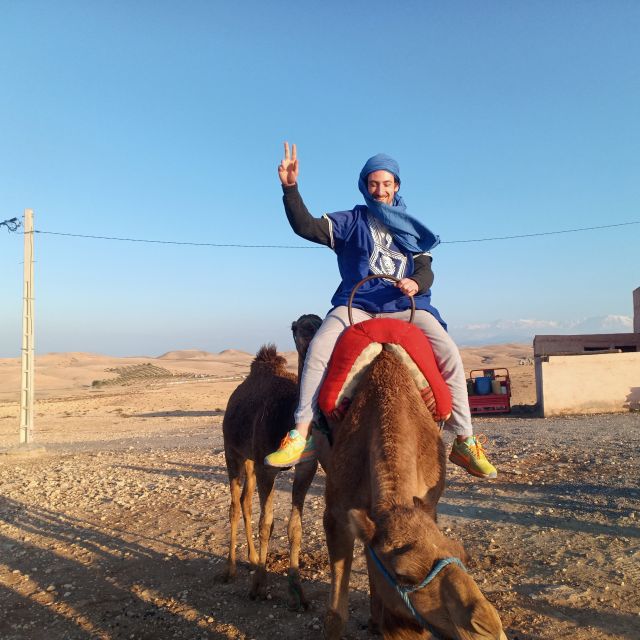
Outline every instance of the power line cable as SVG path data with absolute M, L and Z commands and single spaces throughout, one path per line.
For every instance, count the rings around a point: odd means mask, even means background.
M 144 243 L 163 244 L 193 246 L 216 247 L 253 248 L 301 249 L 321 249 L 326 247 L 307 246 L 273 245 L 254 245 L 226 243 L 210 243 L 183 241 L 158 240 L 146 239 L 102 236 L 77 234 L 37 230 L 34 229 L 35 233 L 62 236 L 75 237 L 96 239 Z
M 191 246 L 216 247 L 223 248 L 263 248 L 286 249 L 321 249 L 325 247 L 313 246 L 249 244 L 229 243 L 218 243 L 183 241 L 162 240 L 92 235 L 38 230 L 34 230 L 35 233 L 50 235 L 114 241 Z M 564 234 L 621 227 L 640 224 L 640 220 L 612 224 L 552 231 L 538 232 L 533 233 L 470 239 L 444 240 L 440 244 L 473 243 L 535 237 Z M 15 218 L 8 222 L 17 221 Z
M 173 245 L 230 248 L 261 248 L 301 250 L 312 249 L 321 249 L 325 247 L 318 246 L 280 245 L 199 242 L 162 240 L 93 235 L 40 230 L 34 230 L 34 233 L 49 235 L 90 239 L 97 239 L 113 241 Z M 640 220 L 611 224 L 552 231 L 538 232 L 526 234 L 469 239 L 443 240 L 441 244 L 475 243 L 482 242 L 518 239 L 580 232 L 621 227 L 640 224 Z M 16 217 L 0 222 L 0 226 L 5 226 L 9 232 L 15 232 L 22 225 Z
M 441 244 L 467 243 L 492 241 L 544 236 L 571 233 L 594 230 L 626 226 L 640 224 L 640 220 L 620 223 L 571 229 L 523 234 L 507 236 L 493 237 L 475 239 L 461 240 L 442 241 Z
M 15 217 L 10 219 L 0 222 L 0 227 L 5 226 L 8 232 L 15 232 L 21 226 L 21 222 Z

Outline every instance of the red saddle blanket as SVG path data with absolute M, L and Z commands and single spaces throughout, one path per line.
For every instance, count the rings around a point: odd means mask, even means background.
M 437 366 L 431 345 L 428 339 L 417 326 L 406 321 L 390 318 L 377 318 L 361 322 L 347 328 L 338 339 L 329 363 L 327 374 L 320 391 L 318 401 L 319 408 L 326 416 L 335 421 L 341 420 L 347 411 L 360 380 L 367 367 L 384 348 L 391 350 L 400 358 L 407 367 L 419 390 L 424 401 L 436 421 L 446 420 L 451 414 L 452 402 L 450 392 Z

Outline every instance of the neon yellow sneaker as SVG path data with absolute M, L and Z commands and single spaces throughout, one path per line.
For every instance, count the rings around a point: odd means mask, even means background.
M 455 439 L 448 459 L 455 464 L 463 468 L 469 473 L 477 477 L 488 478 L 497 478 L 497 470 L 487 459 L 482 445 L 487 441 L 486 436 L 471 436 L 462 442 Z
M 315 459 L 316 453 L 312 436 L 308 439 L 303 438 L 295 429 L 288 432 L 281 442 L 278 450 L 266 456 L 264 462 L 266 465 L 276 467 L 289 467 L 301 462 Z

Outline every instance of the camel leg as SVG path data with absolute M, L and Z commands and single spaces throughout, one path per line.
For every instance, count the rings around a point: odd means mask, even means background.
M 248 559 L 253 568 L 258 563 L 258 557 L 253 538 L 251 517 L 252 515 L 252 501 L 256 483 L 254 464 L 252 460 L 247 459 L 245 462 L 245 474 L 246 478 L 241 497 L 242 512 L 247 540 L 248 548 Z
M 308 609 L 309 605 L 302 588 L 299 572 L 299 559 L 302 535 L 302 515 L 305 498 L 317 470 L 318 462 L 314 461 L 295 466 L 292 494 L 292 507 L 287 530 L 290 548 L 289 555 L 288 587 L 289 597 L 288 607 L 292 610 Z
M 347 526 L 341 525 L 327 507 L 324 514 L 324 525 L 331 572 L 331 589 L 329 609 L 325 615 L 324 628 L 324 635 L 327 640 L 339 640 L 341 636 L 348 618 L 348 599 L 349 581 L 353 557 L 354 543 L 354 538 Z
M 230 486 L 231 501 L 229 509 L 230 535 L 229 547 L 227 563 L 221 577 L 225 582 L 233 579 L 236 575 L 236 552 L 238 524 L 241 513 L 240 505 L 241 483 L 243 475 L 243 469 L 238 463 L 238 461 L 227 457 L 227 467 Z
M 266 597 L 266 564 L 269 542 L 273 528 L 273 506 L 275 477 L 277 472 L 260 464 L 255 467 L 260 503 L 259 536 L 259 546 L 258 563 L 253 578 L 250 594 L 251 599 Z
M 376 590 L 375 582 L 372 578 L 375 568 L 372 563 L 368 554 L 366 554 L 367 567 L 369 584 L 370 602 L 370 616 L 368 622 L 368 630 L 371 635 L 381 635 L 381 633 L 384 611 L 384 607 L 383 602 Z
M 316 429 L 313 432 L 318 460 L 323 470 L 328 473 L 331 454 L 331 446 L 325 434 Z

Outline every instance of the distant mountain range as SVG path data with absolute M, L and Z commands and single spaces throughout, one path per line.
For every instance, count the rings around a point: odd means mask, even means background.
M 608 315 L 570 321 L 559 321 L 534 319 L 500 320 L 489 323 L 464 325 L 459 327 L 449 327 L 450 333 L 458 345 L 465 346 L 518 342 L 531 342 L 536 334 L 587 334 L 610 333 L 633 333 L 633 321 L 631 317 L 616 315 Z

